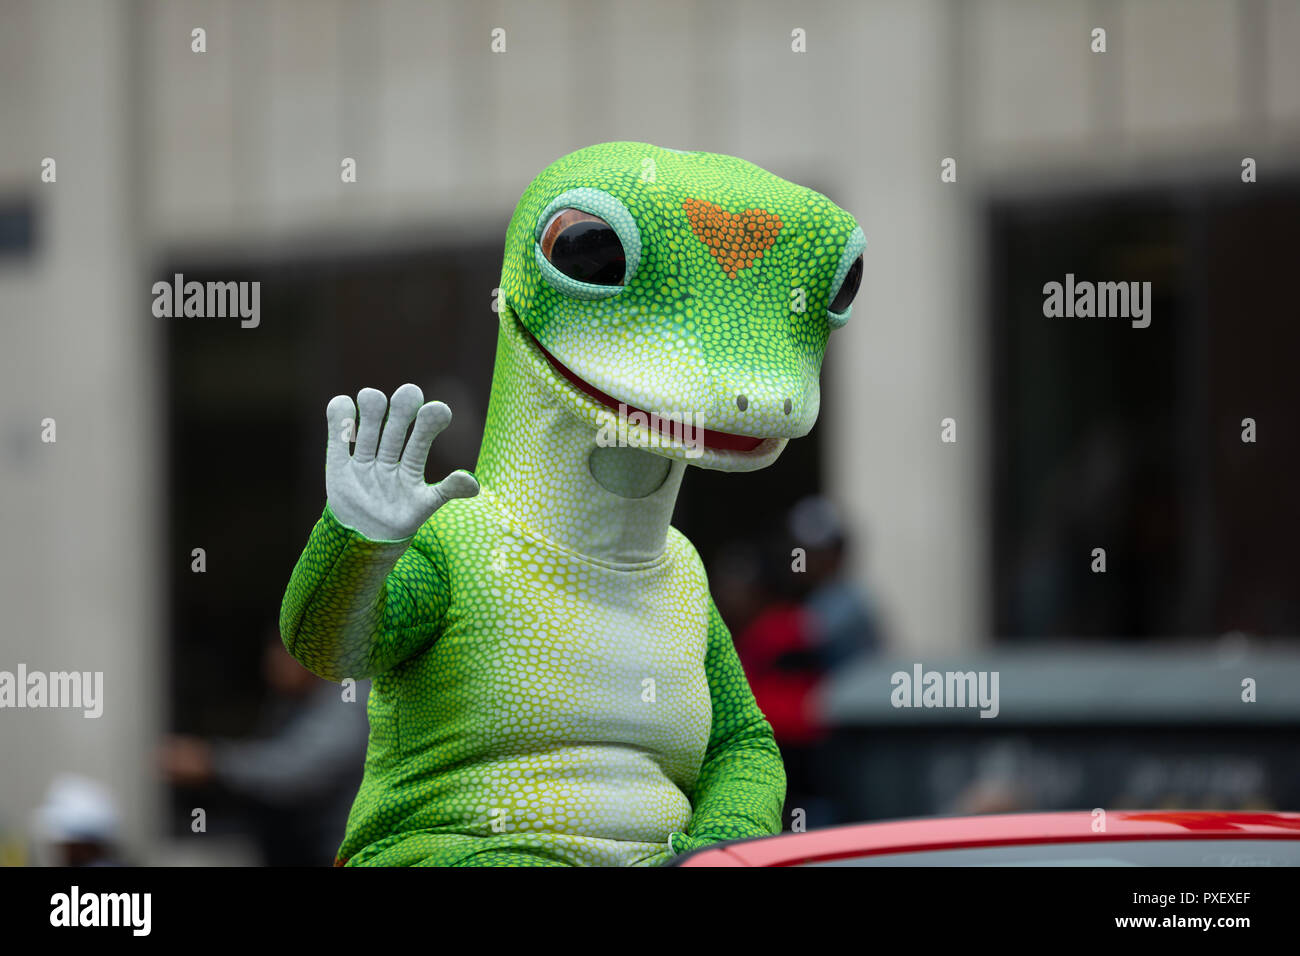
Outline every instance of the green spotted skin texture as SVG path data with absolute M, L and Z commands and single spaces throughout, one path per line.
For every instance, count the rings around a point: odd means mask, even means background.
M 849 317 L 827 309 L 863 243 L 854 219 L 823 197 L 735 158 L 614 142 L 578 151 L 554 163 L 525 191 L 508 230 L 499 304 L 499 334 L 488 417 L 477 467 L 480 494 L 446 503 L 408 541 L 376 542 L 342 525 L 327 506 L 293 572 L 281 611 L 281 631 L 288 651 L 316 674 L 333 680 L 373 678 L 369 706 L 371 733 L 363 780 L 338 854 L 349 865 L 656 865 L 703 845 L 779 832 L 786 779 L 771 729 L 755 702 L 693 546 L 669 522 L 687 464 L 737 472 L 762 467 L 813 426 L 818 406 L 818 374 L 829 334 Z M 559 273 L 541 253 L 542 228 L 559 208 L 576 208 L 606 220 L 618 233 L 628 261 L 622 286 L 591 286 Z M 690 413 L 706 428 L 762 441 L 750 447 L 602 447 L 600 435 L 618 413 L 571 381 L 573 375 L 628 406 L 664 414 Z

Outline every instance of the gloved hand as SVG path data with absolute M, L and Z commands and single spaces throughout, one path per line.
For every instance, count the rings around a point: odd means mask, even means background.
M 341 523 L 374 541 L 398 541 L 411 537 L 436 510 L 452 498 L 472 497 L 479 491 L 477 480 L 465 470 L 454 471 L 435 485 L 424 482 L 425 464 L 434 438 L 452 421 L 448 406 L 438 401 L 424 404 L 421 389 L 410 383 L 397 388 L 390 404 L 381 391 L 365 387 L 356 396 L 360 411 L 360 427 L 355 427 L 356 408 L 348 395 L 336 395 L 327 406 L 328 429 L 326 475 L 327 505 Z M 355 449 L 349 454 L 348 442 L 355 430 Z M 402 452 L 407 430 L 414 418 L 415 424 Z

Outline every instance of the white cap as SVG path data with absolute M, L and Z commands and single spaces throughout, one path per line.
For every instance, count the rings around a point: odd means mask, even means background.
M 45 802 L 36 812 L 37 825 L 48 839 L 58 842 L 85 840 L 104 842 L 113 840 L 117 834 L 119 821 L 116 805 L 110 792 L 98 782 L 77 774 L 65 773 L 56 777 L 48 790 Z

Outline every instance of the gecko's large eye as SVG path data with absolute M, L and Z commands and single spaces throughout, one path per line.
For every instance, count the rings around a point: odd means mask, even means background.
M 578 281 L 601 286 L 617 286 L 622 284 L 626 271 L 626 254 L 618 234 L 608 222 L 590 213 L 572 207 L 557 210 L 543 228 L 539 242 L 542 254 L 561 274 Z
M 564 192 L 552 199 L 540 212 L 534 231 L 534 258 L 543 280 L 564 295 L 579 299 L 596 300 L 617 296 L 624 291 L 636 276 L 642 253 L 641 237 L 636 221 L 622 201 L 610 193 L 591 187 L 578 187 Z
M 863 271 L 863 256 L 859 254 L 850 267 L 838 291 L 832 300 L 829 309 L 832 313 L 844 313 L 851 305 L 859 289 Z
M 859 290 L 863 276 L 864 266 L 863 254 L 866 244 L 863 232 L 858 226 L 850 233 L 841 255 L 840 261 L 832 278 L 831 287 L 836 290 L 827 307 L 827 320 L 832 329 L 842 328 L 850 318 L 854 299 Z

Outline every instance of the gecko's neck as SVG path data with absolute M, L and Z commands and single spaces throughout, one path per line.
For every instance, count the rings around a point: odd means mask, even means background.
M 653 561 L 662 555 L 685 465 L 636 448 L 599 447 L 596 430 L 569 411 L 556 396 L 555 383 L 541 380 L 522 358 L 504 330 L 499 337 L 484 437 L 475 472 L 487 500 L 533 532 L 566 549 L 600 561 L 619 564 L 637 564 Z

